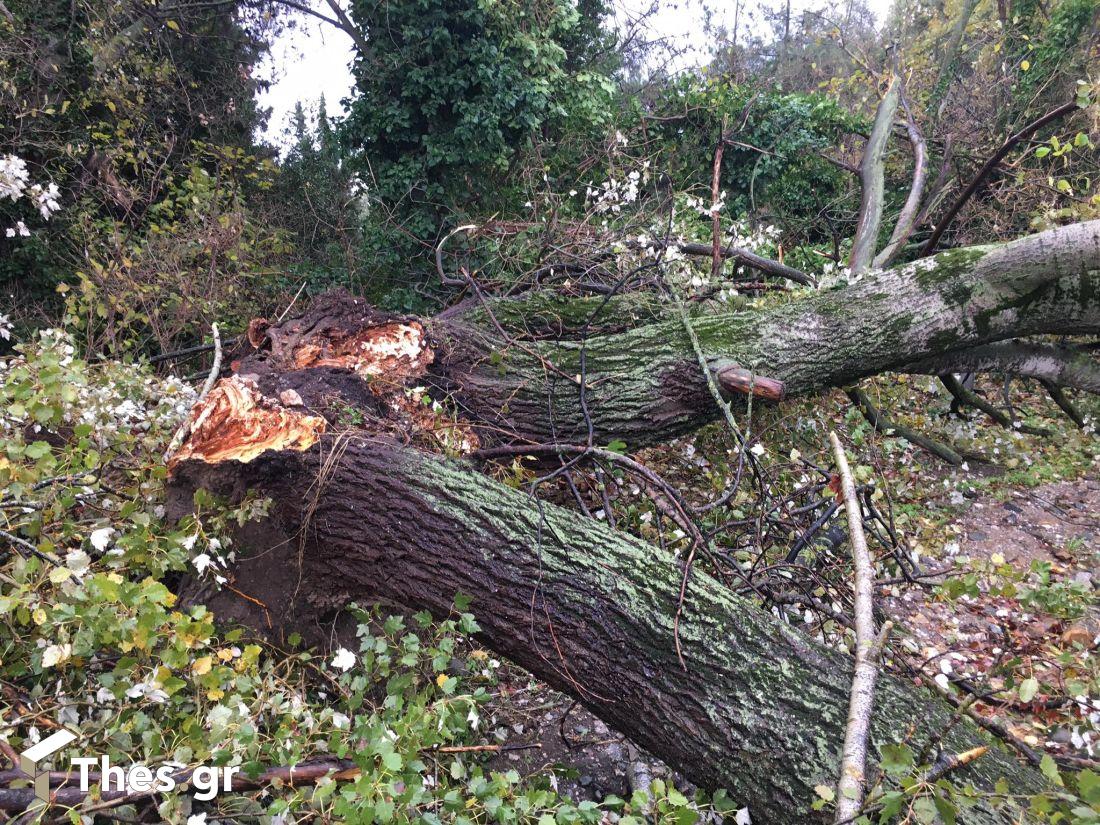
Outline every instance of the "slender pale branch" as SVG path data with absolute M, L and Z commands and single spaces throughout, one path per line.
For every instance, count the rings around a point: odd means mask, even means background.
M 859 815 L 864 795 L 868 737 L 874 705 L 874 689 L 878 673 L 878 660 L 881 644 L 876 638 L 873 613 L 874 583 L 874 569 L 863 528 L 863 517 L 853 477 L 842 445 L 835 432 L 830 432 L 830 440 L 838 470 L 845 504 L 854 566 L 854 625 L 856 637 L 855 659 L 842 759 L 838 784 L 835 823 L 852 822 Z M 883 644 L 889 628 L 888 624 L 884 627 Z
M 212 328 L 214 352 L 213 363 L 201 390 L 196 403 L 205 399 L 212 389 L 221 371 L 223 354 L 220 334 L 217 323 L 213 323 Z M 166 462 L 173 456 L 189 433 L 191 428 L 191 422 L 189 418 L 181 423 L 164 454 L 164 458 Z
M 899 79 L 894 75 L 887 91 L 877 110 L 874 125 L 866 145 L 860 169 L 862 196 L 860 212 L 849 263 L 852 273 L 857 274 L 867 269 L 872 263 L 875 254 L 884 201 L 884 154 L 890 135 L 899 100 Z
M 927 149 L 924 137 L 914 119 L 907 98 L 902 90 L 900 100 L 906 114 L 906 122 L 907 132 L 913 149 L 914 163 L 912 181 L 907 199 L 899 215 L 887 246 L 874 258 L 873 264 L 874 268 L 883 268 L 893 260 L 912 234 L 921 205 L 927 174 Z

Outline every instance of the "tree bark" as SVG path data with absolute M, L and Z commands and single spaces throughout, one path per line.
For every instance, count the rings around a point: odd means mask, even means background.
M 840 287 L 810 293 L 761 311 L 697 312 L 691 319 L 708 359 L 741 368 L 782 383 L 786 397 L 809 394 L 927 359 L 961 355 L 974 347 L 1027 335 L 1092 333 L 1100 329 L 1100 220 L 1047 231 L 1011 243 L 947 251 Z M 623 440 L 630 448 L 659 443 L 694 429 L 718 415 L 680 318 L 657 300 L 643 297 L 560 299 L 534 295 L 446 313 L 429 326 L 441 341 L 441 355 L 428 376 L 441 390 L 452 393 L 467 417 L 483 426 L 489 437 L 542 442 L 587 439 L 589 422 L 596 443 Z M 511 340 L 504 340 L 488 318 L 489 310 Z M 583 370 L 586 381 L 582 406 L 579 377 Z
M 268 525 L 256 557 L 239 562 L 234 586 L 270 606 L 273 621 L 307 628 L 348 603 L 381 599 L 446 617 L 457 591 L 469 596 L 485 644 L 586 705 L 591 711 L 705 788 L 727 788 L 759 824 L 825 821 L 825 815 L 810 810 L 816 784 L 833 784 L 839 763 L 852 668 L 849 657 L 818 644 L 696 570 L 688 586 L 678 629 L 685 667 L 678 660 L 673 631 L 681 580 L 680 563 L 669 553 L 479 475 L 462 466 L 367 434 L 327 435 L 305 452 L 270 452 L 248 463 L 187 461 L 176 468 L 175 485 L 184 504 L 198 485 L 223 493 L 251 489 L 274 500 L 277 530 Z M 936 698 L 895 677 L 884 676 L 879 683 L 871 732 L 871 755 L 913 729 L 915 751 L 948 724 L 952 711 Z M 1003 776 L 1016 793 L 1038 792 L 1044 785 L 1039 775 L 996 746 L 986 757 L 959 772 L 958 779 L 989 790 Z M 948 733 L 943 748 L 959 752 L 990 742 L 970 724 L 962 722 Z M 960 823 L 1012 822 L 1012 813 L 979 806 L 960 812 Z M 228 598 L 214 609 L 223 619 L 248 603 Z

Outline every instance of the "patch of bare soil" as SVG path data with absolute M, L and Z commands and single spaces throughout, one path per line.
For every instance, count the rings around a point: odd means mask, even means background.
M 1093 758 L 1100 753 L 1100 744 L 1078 731 L 1093 727 L 1100 709 L 1095 702 L 1074 695 L 1069 685 L 1086 678 L 1090 653 L 1100 643 L 1100 610 L 1095 597 L 1100 575 L 1100 480 L 1082 479 L 1015 491 L 1003 501 L 988 495 L 977 498 L 955 524 L 960 541 L 947 545 L 943 561 L 951 566 L 950 579 L 977 582 L 977 590 L 948 600 L 934 587 L 903 589 L 884 599 L 883 606 L 900 627 L 898 651 L 920 674 L 915 681 L 932 681 L 961 697 L 978 696 L 974 709 L 984 717 L 997 719 L 1016 739 L 1039 754 L 1049 752 L 1060 757 Z M 1025 577 L 1035 562 L 1048 567 L 1047 582 L 1037 586 L 1074 587 L 1085 607 L 1081 616 L 1023 597 L 1036 578 Z M 1033 679 L 1040 687 L 1034 692 L 1023 683 Z M 1003 575 L 1003 571 L 1015 569 L 1020 576 Z
M 571 699 L 534 680 L 518 668 L 510 667 L 501 680 L 501 701 L 497 703 L 494 721 L 498 735 L 507 743 L 487 766 L 494 771 L 516 770 L 521 776 L 543 775 L 552 777 L 551 784 L 574 801 L 601 801 L 610 795 L 626 798 L 636 789 L 648 790 L 653 779 L 671 780 L 682 791 L 690 793 L 695 789 L 684 778 L 607 726 Z
M 1100 537 L 1100 480 L 1085 479 L 1050 484 L 1029 490 L 1014 491 L 1008 500 L 982 499 L 975 502 L 960 523 L 963 528 L 960 551 L 967 555 L 987 558 L 998 552 L 1009 561 L 1028 566 L 1032 560 L 1048 560 L 1056 563 L 1081 565 L 1084 574 L 1095 580 L 1097 571 L 1092 566 Z

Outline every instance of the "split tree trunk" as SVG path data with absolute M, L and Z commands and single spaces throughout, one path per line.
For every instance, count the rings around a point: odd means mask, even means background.
M 636 297 L 616 299 L 593 321 L 590 301 L 533 298 L 479 307 L 448 313 L 430 322 L 387 318 L 345 295 L 319 301 L 306 317 L 274 327 L 255 321 L 248 337 L 260 351 L 241 362 L 192 415 L 192 434 L 172 463 L 181 503 L 197 485 L 236 496 L 251 488 L 275 501 L 273 520 L 243 542 L 260 555 L 240 561 L 237 586 L 267 603 L 285 625 L 309 626 L 353 601 L 380 599 L 446 616 L 457 591 L 470 595 L 487 645 L 559 688 L 704 787 L 724 787 L 752 810 L 754 823 L 813 822 L 814 786 L 835 782 L 851 675 L 850 659 L 810 640 L 697 571 L 691 576 L 678 629 L 686 670 L 677 655 L 673 628 L 683 572 L 678 561 L 659 549 L 493 481 L 458 461 L 428 454 L 417 446 L 467 454 L 483 440 L 557 441 L 622 438 L 632 447 L 669 438 L 711 418 L 716 412 L 681 319 L 667 320 L 662 305 Z M 696 317 L 692 323 L 720 381 L 743 387 L 744 369 L 781 383 L 787 394 L 807 393 L 917 361 L 1025 334 L 1100 330 L 1100 221 L 1050 232 L 1003 246 L 949 252 L 854 284 L 809 295 L 766 310 Z M 883 677 L 876 703 L 872 750 L 912 734 L 917 749 L 944 728 L 951 713 L 940 701 L 894 678 Z M 1002 776 L 1019 795 L 1044 788 L 1042 778 L 996 747 L 957 777 L 988 790 Z M 450 392 L 464 420 L 441 424 L 418 399 L 419 384 Z M 949 733 L 943 746 L 959 751 L 987 742 L 968 722 Z M 979 806 L 960 812 L 959 822 L 1014 822 L 1012 813 Z M 582 406 L 578 377 L 583 371 L 586 389 Z

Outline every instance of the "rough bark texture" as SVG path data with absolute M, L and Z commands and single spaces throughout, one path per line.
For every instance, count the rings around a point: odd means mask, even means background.
M 949 251 L 842 286 L 799 297 L 763 311 L 698 314 L 692 320 L 708 359 L 725 359 L 783 384 L 787 396 L 812 393 L 925 359 L 963 352 L 973 347 L 1030 334 L 1100 331 L 1100 220 L 1049 231 L 1007 244 Z M 531 332 L 542 337 L 555 330 L 573 338 L 592 316 L 589 339 L 504 341 L 487 320 L 487 309 L 476 307 L 443 315 L 430 326 L 443 343 L 442 356 L 431 368 L 437 382 L 456 397 L 468 416 L 493 432 L 539 442 L 585 438 L 588 429 L 579 391 L 582 351 L 586 377 L 585 399 L 596 442 L 623 439 L 631 448 L 660 442 L 690 430 L 718 415 L 680 319 L 643 298 L 552 300 L 540 297 L 496 302 L 491 306 L 502 327 L 522 339 L 523 319 L 530 318 Z
M 755 824 L 823 821 L 824 815 L 810 811 L 816 784 L 832 785 L 839 762 L 852 669 L 850 658 L 820 645 L 735 596 L 718 582 L 697 571 L 687 591 L 679 632 L 686 670 L 679 664 L 672 635 L 682 568 L 670 554 L 478 475 L 460 465 L 364 435 L 327 436 L 305 453 L 270 453 L 248 464 L 185 462 L 178 467 L 176 485 L 184 502 L 193 487 L 203 485 L 225 494 L 252 488 L 275 499 L 280 530 L 267 533 L 258 558 L 240 562 L 236 587 L 267 602 L 277 622 L 308 624 L 353 601 L 385 600 L 447 616 L 456 591 L 469 595 L 486 644 L 584 703 L 591 711 L 704 786 L 729 788 L 734 798 L 749 806 Z M 951 710 L 930 694 L 892 677 L 882 678 L 876 699 L 871 752 L 915 729 L 915 750 L 948 722 Z M 1016 793 L 1039 790 L 1043 780 L 998 747 L 956 777 L 986 789 L 1005 776 Z M 988 740 L 966 722 L 949 733 L 945 748 L 961 751 Z M 961 813 L 960 823 L 1012 822 L 1011 814 L 979 808 Z

